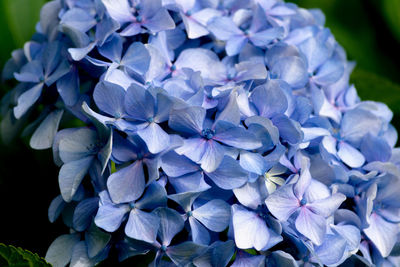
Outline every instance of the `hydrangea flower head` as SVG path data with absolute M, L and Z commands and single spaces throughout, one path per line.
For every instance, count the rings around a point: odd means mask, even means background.
M 208 0 L 53 0 L 43 7 L 35 36 L 24 48 L 15 52 L 4 69 L 4 78 L 14 78 L 20 83 L 2 100 L 3 123 L 12 130 L 18 128 L 25 119 L 41 113 L 25 132 L 34 131 L 30 143 L 36 149 L 53 148 L 54 162 L 61 167 L 59 174 L 60 195 L 53 200 L 49 209 L 49 218 L 52 222 L 61 217 L 70 232 L 59 237 L 50 245 L 46 259 L 56 266 L 92 266 L 117 254 L 120 261 L 147 253 L 152 259 L 150 266 L 337 266 L 343 263 L 398 267 L 400 263 L 396 248 L 400 245 L 399 206 L 400 152 L 395 147 L 397 132 L 390 123 L 393 113 L 383 104 L 359 99 L 355 87 L 348 83 L 353 64 L 347 61 L 345 52 L 324 24 L 324 16 L 319 10 L 307 10 L 280 0 Z M 77 119 L 83 127 L 67 129 L 68 121 Z

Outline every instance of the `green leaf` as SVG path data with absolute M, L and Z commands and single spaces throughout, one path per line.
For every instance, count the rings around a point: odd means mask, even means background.
M 389 106 L 394 113 L 400 113 L 400 85 L 394 83 L 386 78 L 370 72 L 357 68 L 356 68 L 351 76 L 351 82 L 355 84 L 359 95 L 362 100 L 370 100 L 383 102 Z
M 400 42 L 400 0 L 383 0 L 381 1 L 382 9 L 383 13 L 386 20 L 393 33 Z
M 43 5 L 46 1 L 44 0 L 1 0 L 1 3 L 5 14 L 4 14 L 8 28 L 9 28 L 15 44 L 19 47 L 22 47 L 23 44 L 30 39 L 35 31 L 35 26 L 39 20 L 40 10 Z
M 0 243 L 0 266 L 27 267 L 51 267 L 51 265 L 38 255 L 31 252 L 23 249 L 10 246 Z

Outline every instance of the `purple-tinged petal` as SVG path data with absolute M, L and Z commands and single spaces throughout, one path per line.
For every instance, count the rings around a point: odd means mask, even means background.
M 138 209 L 132 209 L 130 212 L 128 221 L 125 227 L 125 231 L 126 235 L 137 240 L 141 240 L 150 243 L 156 242 L 157 233 L 160 223 L 160 218 L 156 214 L 144 212 Z
M 246 183 L 248 179 L 248 173 L 240 167 L 239 163 L 235 160 L 229 156 L 225 156 L 218 168 L 212 173 L 207 173 L 207 176 L 219 187 L 226 190 L 229 190 L 240 187 Z
M 128 205 L 115 205 L 107 203 L 101 203 L 100 201 L 100 205 L 94 220 L 95 224 L 99 227 L 109 232 L 113 232 L 117 230 L 120 226 L 122 223 L 125 216 L 129 211 L 130 210 Z M 103 191 L 102 193 L 108 194 L 107 192 Z
M 189 17 L 182 13 L 180 13 L 181 15 L 182 20 L 185 26 L 186 31 L 189 39 L 196 39 L 202 36 L 209 34 L 209 31 L 202 25 L 191 17 Z
M 121 65 L 122 65 L 139 74 L 142 75 L 148 70 L 150 62 L 150 55 L 148 51 L 142 43 L 136 42 L 130 45 L 124 55 L 121 61 Z
M 197 209 L 193 210 L 193 216 L 209 229 L 216 232 L 220 232 L 224 230 L 228 226 L 230 219 L 231 213 L 230 206 L 224 201 L 219 199 L 215 199 L 208 202 Z
M 362 166 L 365 162 L 365 158 L 362 153 L 351 145 L 346 142 L 342 141 L 340 141 L 338 146 L 338 150 L 337 154 L 340 159 L 347 165 L 353 168 L 358 168 Z
M 331 196 L 331 197 L 319 200 L 317 200 L 309 204 L 307 204 L 307 208 L 308 208 L 315 213 L 321 215 L 325 217 L 331 216 L 347 198 L 344 195 L 340 193 L 336 193 Z
M 143 25 L 144 26 L 153 33 L 155 33 L 166 30 L 171 30 L 175 28 L 175 24 L 174 21 L 167 10 L 164 8 L 159 8 L 157 12 L 150 20 L 146 21 Z
M 289 185 L 285 185 L 280 188 L 270 195 L 265 201 L 266 204 L 269 210 L 275 217 L 281 221 L 287 221 L 288 219 L 300 206 L 299 200 L 296 197 L 293 192 L 293 186 Z
M 114 203 L 125 203 L 133 201 L 138 199 L 142 194 L 145 188 L 145 178 L 144 174 L 143 165 L 141 161 L 137 161 L 130 165 L 110 175 L 107 181 L 107 187 L 109 191 L 110 196 Z
M 315 245 L 321 245 L 326 232 L 326 226 L 327 222 L 323 216 L 315 214 L 306 207 L 302 207 L 298 216 L 295 222 L 296 229 L 302 234 L 312 241 Z
M 375 213 L 372 213 L 370 219 L 370 223 L 369 227 L 363 230 L 366 235 L 373 243 L 376 247 L 380 253 L 382 257 L 388 257 L 397 241 L 397 233 L 399 233 L 399 229 L 398 224 L 391 223 L 386 221 L 382 217 Z
M 270 234 L 265 221 L 261 218 L 255 213 L 247 210 L 239 205 L 232 205 L 232 218 L 234 231 L 234 235 L 236 246 L 241 249 L 247 249 L 254 248 L 259 251 L 263 249 L 268 243 L 269 238 Z
M 301 172 L 297 182 L 296 183 L 293 190 L 296 197 L 300 200 L 302 199 L 304 194 L 308 188 L 311 182 L 311 174 L 309 169 L 310 167 L 310 162 L 308 158 L 304 156 L 302 156 L 301 163 Z

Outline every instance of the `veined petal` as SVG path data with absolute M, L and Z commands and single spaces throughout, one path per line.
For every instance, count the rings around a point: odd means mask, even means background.
M 302 207 L 298 216 L 295 222 L 296 229 L 302 234 L 311 240 L 315 245 L 321 245 L 326 232 L 326 221 L 324 217 L 320 215 L 314 213 L 306 207 Z
M 231 214 L 230 206 L 224 201 L 219 199 L 215 199 L 210 201 L 198 208 L 193 211 L 193 216 L 209 229 L 216 232 L 220 232 L 224 230 L 228 226 Z
M 156 123 L 153 122 L 143 129 L 139 130 L 137 133 L 143 140 L 146 144 L 148 148 L 151 153 L 156 154 L 164 150 L 169 147 L 170 142 L 170 138 L 168 134 Z
M 151 243 L 155 242 L 160 223 L 160 219 L 156 214 L 144 212 L 138 209 L 132 209 L 130 212 L 128 221 L 125 228 L 125 232 L 128 236 L 137 240 L 141 240 L 146 242 Z
M 265 201 L 268 208 L 273 215 L 281 221 L 286 221 L 300 206 L 299 200 L 296 197 L 293 192 L 293 185 L 285 185 L 280 188 L 270 195 L 268 197 Z
M 317 200 L 307 205 L 307 209 L 308 208 L 315 213 L 321 215 L 325 217 L 331 216 L 347 198 L 344 195 L 340 193 L 336 193 L 331 196 L 331 197 L 323 199 Z

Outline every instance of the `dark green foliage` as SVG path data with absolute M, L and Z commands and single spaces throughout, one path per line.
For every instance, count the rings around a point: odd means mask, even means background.
M 44 259 L 33 253 L 29 251 L 23 249 L 5 245 L 0 243 L 0 266 L 21 267 L 50 267 L 51 265 L 47 263 Z

